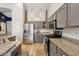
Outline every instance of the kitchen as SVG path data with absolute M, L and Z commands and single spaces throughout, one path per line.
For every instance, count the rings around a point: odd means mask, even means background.
M 79 16 L 79 3 L 9 3 L 11 4 L 7 3 L 4 3 L 0 4 L 0 21 L 1 19 L 0 24 L 0 55 L 3 56 L 79 56 L 79 47 L 78 49 L 79 45 L 79 20 L 78 22 Z

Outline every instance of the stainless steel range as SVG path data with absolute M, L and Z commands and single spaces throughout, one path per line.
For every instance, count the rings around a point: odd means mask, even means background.
M 48 57 L 50 54 L 50 50 L 49 52 L 50 46 L 49 48 L 50 43 L 49 42 L 49 38 L 62 38 L 62 31 L 54 31 L 54 33 L 50 35 L 44 35 L 43 38 L 43 45 L 44 43 L 47 47 L 46 46 L 48 53 Z

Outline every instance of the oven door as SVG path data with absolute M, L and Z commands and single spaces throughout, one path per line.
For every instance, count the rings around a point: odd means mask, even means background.
M 49 54 L 49 38 L 47 36 L 43 36 L 43 44 L 45 45 L 45 49 L 46 49 L 48 54 L 47 55 Z
M 43 36 L 43 44 L 46 45 L 47 45 L 48 42 L 48 38 L 45 36 Z

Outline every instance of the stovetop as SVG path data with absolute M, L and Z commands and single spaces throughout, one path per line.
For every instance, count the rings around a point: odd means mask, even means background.
M 51 35 L 44 35 L 48 38 L 61 38 L 63 36 L 60 35 L 55 34 Z

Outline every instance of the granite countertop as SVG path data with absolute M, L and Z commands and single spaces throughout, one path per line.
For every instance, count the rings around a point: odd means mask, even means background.
M 62 38 L 50 38 L 49 40 L 61 49 L 68 55 L 71 56 L 79 56 L 79 44 L 77 44 L 75 43 Z
M 6 41 L 6 43 L 1 43 L 0 46 L 0 55 L 3 55 L 9 51 L 14 49 L 19 45 L 22 43 L 22 39 L 21 41 L 19 37 L 18 39 L 20 40 L 18 41 L 9 41 L 8 38 L 10 37 L 14 37 L 10 35 L 4 35 L 0 37 L 0 39 L 3 39 L 3 37 Z
M 40 34 L 45 35 L 53 35 L 51 33 L 47 32 L 40 32 Z
M 0 44 L 0 55 L 2 55 L 6 53 L 16 45 L 14 42 L 8 42 Z
M 21 41 L 16 41 L 12 42 L 14 41 L 10 42 L 12 41 L 6 43 L 0 44 L 0 55 L 3 55 L 12 49 L 12 50 L 16 48 L 16 47 L 22 43 Z

